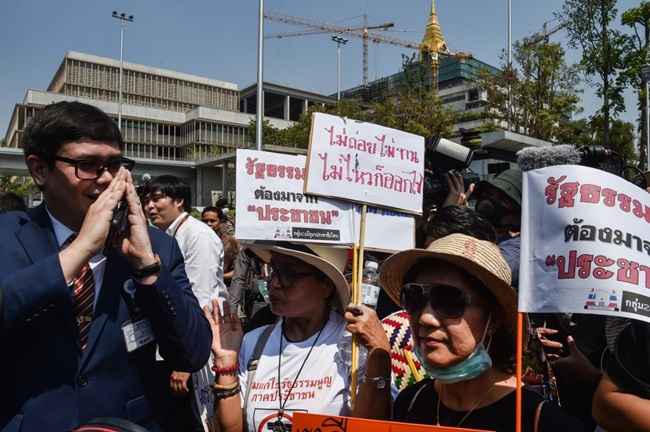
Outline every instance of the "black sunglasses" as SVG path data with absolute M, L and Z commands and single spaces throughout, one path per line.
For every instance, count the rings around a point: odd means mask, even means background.
M 412 315 L 417 315 L 425 308 L 428 301 L 436 316 L 442 319 L 456 319 L 462 317 L 467 307 L 472 304 L 472 298 L 468 293 L 456 287 L 442 284 L 429 284 L 407 283 L 402 288 L 400 292 L 400 301 L 403 308 Z
M 302 279 L 311 276 L 317 276 L 316 272 L 297 272 L 291 269 L 287 266 L 280 266 L 276 264 L 270 263 L 270 267 L 271 271 L 268 278 L 269 284 L 273 278 L 277 277 L 281 285 L 286 288 L 291 287 Z
M 120 157 L 104 161 L 91 159 L 72 159 L 60 156 L 54 156 L 55 160 L 64 162 L 75 166 L 75 173 L 76 177 L 82 180 L 94 180 L 102 176 L 105 171 L 109 171 L 112 175 L 116 175 L 120 168 L 123 167 L 128 170 L 131 171 L 135 165 L 135 161 L 124 157 Z

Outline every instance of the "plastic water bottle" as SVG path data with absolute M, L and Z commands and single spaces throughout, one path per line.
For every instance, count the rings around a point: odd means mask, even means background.
M 378 267 L 379 267 L 377 262 L 369 260 L 365 262 L 365 266 L 363 272 L 361 289 L 362 299 L 362 303 L 374 309 L 376 307 L 380 290 L 378 283 L 379 277 Z

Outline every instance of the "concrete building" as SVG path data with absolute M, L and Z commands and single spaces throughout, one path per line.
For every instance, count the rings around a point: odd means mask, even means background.
M 125 155 L 136 160 L 136 177 L 146 173 L 154 176 L 166 173 L 182 177 L 192 185 L 195 205 L 202 206 L 211 204 L 221 195 L 233 194 L 234 189 L 234 157 L 236 149 L 251 147 L 252 140 L 247 131 L 255 113 L 240 112 L 240 107 L 247 107 L 248 100 L 255 107 L 255 93 L 247 90 L 242 94 L 236 84 L 178 72 L 125 62 L 123 76 L 122 133 L 126 144 Z M 46 91 L 27 90 L 24 100 L 15 106 L 5 137 L 5 147 L 0 147 L 0 174 L 27 175 L 27 170 L 22 158 L 21 137 L 26 125 L 36 112 L 51 103 L 76 100 L 96 106 L 117 120 L 119 111 L 118 94 L 120 61 L 77 52 L 67 52 Z M 276 128 L 286 128 L 311 104 L 332 102 L 330 97 L 265 83 L 265 96 L 269 121 Z M 272 150 L 291 153 L 304 153 L 306 149 L 285 147 Z M 281 109 L 282 115 L 277 115 L 276 98 L 287 103 Z

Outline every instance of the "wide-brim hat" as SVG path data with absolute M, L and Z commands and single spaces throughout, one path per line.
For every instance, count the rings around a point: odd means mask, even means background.
M 462 234 L 452 234 L 432 242 L 426 249 L 411 249 L 394 254 L 385 261 L 381 269 L 380 276 L 381 285 L 394 302 L 400 305 L 400 291 L 403 285 L 406 274 L 418 263 L 427 259 L 434 259 L 452 264 L 461 270 L 468 273 L 482 283 L 493 295 L 505 313 L 505 324 L 514 332 L 516 328 L 517 304 L 517 293 L 511 286 L 511 270 L 496 244 Z
M 266 263 L 270 262 L 273 253 L 284 255 L 298 259 L 316 268 L 332 281 L 336 289 L 340 305 L 341 311 L 349 304 L 351 291 L 348 283 L 343 273 L 347 263 L 347 250 L 342 248 L 337 248 L 312 244 L 297 245 L 288 243 L 254 243 L 246 246 L 250 250 Z

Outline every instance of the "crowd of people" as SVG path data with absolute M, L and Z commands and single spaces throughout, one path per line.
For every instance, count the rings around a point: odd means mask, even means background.
M 19 196 L 0 194 L 0 323 L 0 337 L 7 350 L 0 360 L 8 390 L 0 396 L 0 431 L 130 430 L 135 431 L 291 431 L 294 413 L 304 412 L 503 432 L 515 431 L 515 353 L 523 172 L 515 167 L 491 179 L 466 188 L 459 174 L 448 174 L 448 197 L 421 221 L 417 247 L 390 255 L 377 253 L 381 291 L 376 305 L 352 304 L 348 271 L 352 259 L 347 249 L 287 242 L 241 243 L 235 238 L 234 221 L 223 203 L 195 211 L 188 183 L 166 174 L 137 185 L 130 172 L 135 163 L 122 155 L 124 144 L 116 124 L 101 110 L 75 101 L 51 104 L 32 119 L 23 135 L 25 162 L 45 201 L 37 207 L 27 209 Z M 522 405 L 523 431 L 650 431 L 650 332 L 643 322 L 594 315 L 532 314 L 526 317 L 526 358 Z M 358 341 L 361 352 L 357 387 L 353 386 L 352 340 Z

